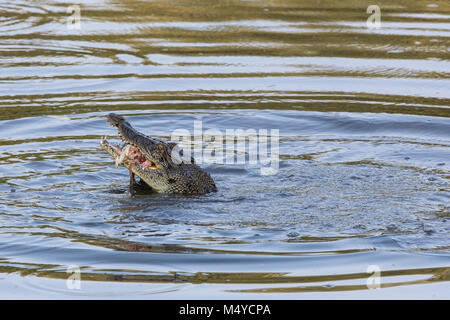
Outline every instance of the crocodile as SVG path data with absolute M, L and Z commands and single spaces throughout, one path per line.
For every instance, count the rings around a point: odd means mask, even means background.
M 130 191 L 134 196 L 134 191 L 133 187 L 136 175 L 147 185 L 155 191 L 161 193 L 194 194 L 199 195 L 217 191 L 217 187 L 210 175 L 196 164 L 192 158 L 188 163 L 172 158 L 172 151 L 177 145 L 171 142 L 167 142 L 151 137 L 139 132 L 131 126 L 129 122 L 125 120 L 123 116 L 113 113 L 107 114 L 107 119 L 110 124 L 118 129 L 119 134 L 124 144 L 122 145 L 115 145 L 109 142 L 106 137 L 102 138 L 100 142 L 101 147 L 115 159 L 116 168 L 121 165 L 129 170 L 130 184 Z

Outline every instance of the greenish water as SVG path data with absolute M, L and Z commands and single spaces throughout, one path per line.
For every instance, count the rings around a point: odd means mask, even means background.
M 381 29 L 370 29 L 366 26 L 368 1 L 79 1 L 81 17 L 79 29 L 67 25 L 69 1 L 5 1 L 0 2 L 0 298 L 233 298 L 280 299 L 327 298 L 449 298 L 450 235 L 450 90 L 449 71 L 450 4 L 446 1 L 381 1 Z M 103 135 L 118 139 L 116 131 L 108 125 L 105 115 L 112 111 L 123 115 L 141 132 L 166 140 L 178 128 L 194 131 L 194 121 L 202 120 L 204 129 L 279 129 L 280 166 L 276 175 L 261 176 L 259 166 L 223 164 L 202 166 L 215 178 L 218 193 L 189 197 L 153 194 L 143 190 L 134 197 L 129 196 L 127 169 L 115 169 L 113 161 L 98 145 Z M 381 272 L 380 290 L 369 290 L 367 284 L 374 266 Z M 71 288 L 66 280 L 80 269 L 81 288 Z

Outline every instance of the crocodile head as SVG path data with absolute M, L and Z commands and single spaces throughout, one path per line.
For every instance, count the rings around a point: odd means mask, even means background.
M 193 163 L 174 162 L 172 158 L 172 151 L 176 144 L 172 143 L 168 143 L 148 136 L 139 132 L 132 127 L 130 123 L 121 116 L 111 112 L 107 117 L 109 123 L 118 129 L 119 134 L 124 143 L 122 146 L 110 143 L 105 138 L 101 139 L 100 144 L 115 160 L 116 166 L 122 165 L 127 168 L 153 189 L 158 192 L 165 193 L 202 194 L 217 190 L 214 182 L 208 173 Z

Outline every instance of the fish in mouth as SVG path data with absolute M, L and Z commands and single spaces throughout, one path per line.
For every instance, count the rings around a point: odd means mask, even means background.
M 217 191 L 217 187 L 209 174 L 201 168 L 195 164 L 193 158 L 190 163 L 179 162 L 172 159 L 172 151 L 176 144 L 153 138 L 139 132 L 131 126 L 131 124 L 120 115 L 111 112 L 107 117 L 109 123 L 118 129 L 119 134 L 124 143 L 123 145 L 114 145 L 105 138 L 100 139 L 100 144 L 104 150 L 110 154 L 115 160 L 116 167 L 123 166 L 129 170 L 130 182 L 130 192 L 134 194 L 133 188 L 135 174 L 156 192 L 163 193 L 196 194 L 203 194 Z

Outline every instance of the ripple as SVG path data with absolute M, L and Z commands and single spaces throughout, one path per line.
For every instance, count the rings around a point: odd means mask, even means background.
M 412 297 L 445 296 L 449 262 L 449 102 L 448 21 L 442 7 L 424 6 L 408 0 L 400 6 L 383 7 L 382 29 L 368 30 L 365 4 L 332 3 L 298 2 L 291 0 L 263 4 L 253 1 L 217 3 L 199 1 L 195 7 L 181 2 L 81 1 L 81 29 L 67 29 L 67 0 L 46 2 L 7 1 L 0 4 L 0 68 L 0 265 L 1 291 L 17 297 L 112 298 L 254 297 L 259 298 L 352 297 Z M 166 140 L 175 129 L 183 128 L 193 133 L 194 121 L 202 120 L 203 129 L 279 129 L 279 165 L 276 175 L 262 176 L 259 166 L 229 163 L 204 166 L 216 181 L 219 192 L 201 196 L 160 195 L 139 183 L 134 198 L 128 193 L 128 171 L 114 168 L 113 160 L 99 146 L 99 138 L 107 134 L 117 140 L 117 132 L 106 123 L 105 115 L 111 111 L 123 115 L 141 132 Z M 368 290 L 367 280 L 374 265 L 382 271 L 382 290 Z M 82 281 L 80 291 L 68 288 L 68 267 L 79 268 Z

